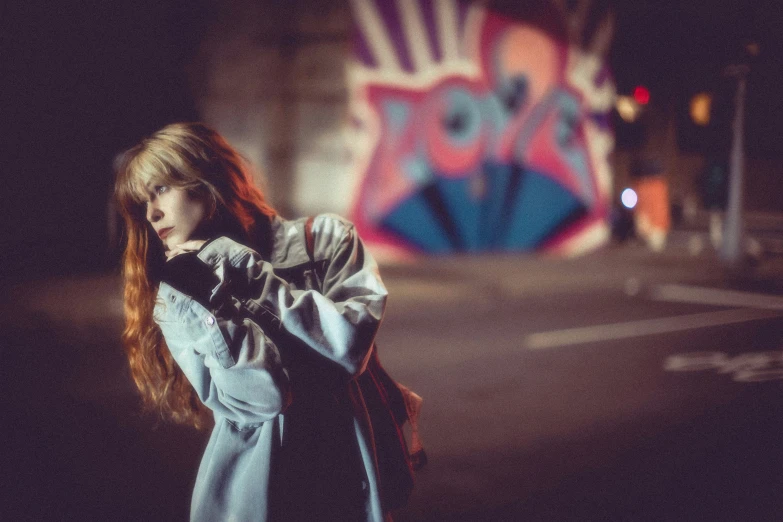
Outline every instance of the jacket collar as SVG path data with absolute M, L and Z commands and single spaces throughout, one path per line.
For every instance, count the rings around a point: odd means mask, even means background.
M 271 224 L 271 230 L 274 241 L 270 261 L 275 268 L 288 268 L 308 263 L 310 261 L 306 249 L 304 230 L 304 224 L 307 219 L 287 220 L 277 215 L 273 217 Z

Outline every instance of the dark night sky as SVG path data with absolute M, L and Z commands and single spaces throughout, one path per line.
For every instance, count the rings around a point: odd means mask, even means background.
M 714 1 L 696 0 L 685 2 L 674 0 L 617 0 L 617 29 L 611 57 L 619 87 L 627 89 L 634 83 L 641 81 L 668 94 L 681 94 L 683 89 L 708 85 L 719 77 L 724 67 L 739 55 L 743 42 L 754 41 L 760 43 L 761 51 L 758 66 L 754 72 L 780 80 L 783 61 L 783 7 L 778 0 L 761 0 L 754 2 L 735 0 Z
M 746 150 L 749 156 L 774 160 L 783 159 L 783 97 L 780 92 L 783 81 L 783 4 L 778 0 L 761 0 L 754 2 L 735 0 L 694 0 L 686 2 L 675 0 L 614 0 L 617 16 L 617 27 L 610 57 L 619 92 L 628 93 L 635 85 L 642 84 L 650 88 L 654 103 L 675 105 L 681 114 L 680 122 L 687 121 L 687 100 L 695 93 L 701 91 L 716 92 L 723 101 L 726 127 L 730 124 L 735 82 L 722 74 L 726 66 L 743 60 L 751 65 L 748 81 L 746 105 Z M 749 60 L 743 50 L 747 42 L 759 43 L 760 54 Z M 713 129 L 710 134 L 702 136 L 695 145 L 724 132 Z M 690 131 L 681 127 L 681 135 Z
M 106 269 L 117 263 L 107 247 L 106 204 L 112 183 L 111 162 L 114 155 L 147 133 L 170 121 L 197 118 L 182 67 L 192 56 L 213 12 L 203 2 L 139 0 L 132 2 L 78 2 L 69 0 L 54 2 L 4 2 L 0 8 L 0 46 L 2 53 L 0 76 L 0 108 L 3 128 L 2 161 L 8 206 L 1 234 L 6 279 Z M 781 10 L 778 0 L 738 1 L 615 0 L 617 31 L 611 59 L 620 90 L 642 83 L 651 87 L 654 96 L 674 98 L 714 84 L 744 37 L 759 41 L 763 50 L 750 82 L 748 133 L 765 137 L 770 147 L 779 151 L 780 123 L 783 113 L 779 91 L 783 61 Z

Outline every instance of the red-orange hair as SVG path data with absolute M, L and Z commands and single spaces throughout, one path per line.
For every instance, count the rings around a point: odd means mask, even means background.
M 158 410 L 162 417 L 202 429 L 207 423 L 207 411 L 170 354 L 159 327 L 153 320 L 153 310 L 160 280 L 159 272 L 165 261 L 162 246 L 146 219 L 146 184 L 150 182 L 184 189 L 207 204 L 211 229 L 229 235 L 261 251 L 268 250 L 270 220 L 276 213 L 266 202 L 263 194 L 253 183 L 248 164 L 234 148 L 218 133 L 201 123 L 177 123 L 166 126 L 124 153 L 117 170 L 115 197 L 126 226 L 126 243 L 123 260 L 125 326 L 122 337 L 132 376 L 147 408 Z

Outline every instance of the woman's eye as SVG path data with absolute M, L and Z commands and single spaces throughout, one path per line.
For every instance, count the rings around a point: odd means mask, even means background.
M 155 193 L 159 195 L 167 191 L 169 187 L 165 186 L 156 186 L 155 189 Z

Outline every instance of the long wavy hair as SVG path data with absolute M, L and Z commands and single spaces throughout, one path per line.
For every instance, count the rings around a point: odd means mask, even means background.
M 153 320 L 153 311 L 165 257 L 162 245 L 146 217 L 147 187 L 151 183 L 184 189 L 193 197 L 203 202 L 208 210 L 205 229 L 212 235 L 227 235 L 267 255 L 271 249 L 270 224 L 275 212 L 266 202 L 263 194 L 253 183 L 249 165 L 235 149 L 218 133 L 201 123 L 175 123 L 164 127 L 124 153 L 118 164 L 115 187 L 115 199 L 125 222 L 126 242 L 123 258 L 124 300 L 125 326 L 122 337 L 132 376 L 147 409 L 158 411 L 162 417 L 201 429 L 208 424 L 208 413 L 168 350 L 160 329 Z

